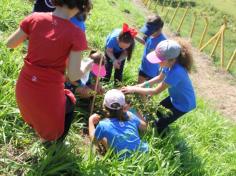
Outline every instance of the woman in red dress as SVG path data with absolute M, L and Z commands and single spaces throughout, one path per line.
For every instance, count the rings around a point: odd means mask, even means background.
M 15 48 L 25 40 L 28 39 L 29 42 L 27 55 L 24 60 L 24 65 L 20 72 L 16 87 L 16 100 L 22 116 L 26 123 L 33 127 L 36 132 L 43 141 L 59 141 L 63 140 L 69 130 L 73 115 L 73 104 L 75 100 L 73 94 L 66 90 L 64 90 L 64 75 L 66 68 L 69 79 L 73 81 L 80 79 L 83 74 L 86 70 L 79 69 L 81 61 L 81 52 L 87 49 L 87 43 L 85 35 L 82 31 L 71 23 L 69 19 L 79 12 L 89 11 L 91 8 L 91 0 L 53 0 L 53 2 L 56 7 L 55 11 L 51 13 L 33 13 L 21 21 L 20 26 L 8 39 L 7 44 L 8 48 Z M 88 65 L 87 68 L 88 70 L 91 65 Z

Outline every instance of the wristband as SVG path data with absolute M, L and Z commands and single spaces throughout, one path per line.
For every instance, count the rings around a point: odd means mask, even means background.
M 150 88 L 150 83 L 147 81 L 144 82 L 144 87 L 146 88 Z

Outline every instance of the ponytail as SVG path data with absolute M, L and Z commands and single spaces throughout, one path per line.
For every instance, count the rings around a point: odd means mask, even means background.
M 126 121 L 128 120 L 128 116 L 127 115 L 123 110 L 123 108 L 122 108 L 118 110 L 114 110 L 109 108 L 105 106 L 104 105 L 104 109 L 103 109 L 105 117 L 108 118 L 116 118 L 120 121 Z
M 193 59 L 191 50 L 191 46 L 190 43 L 183 39 L 179 38 L 175 38 L 176 41 L 180 44 L 181 48 L 181 52 L 179 56 L 177 58 L 177 62 L 182 66 L 189 72 L 191 72 L 192 67 L 193 63 Z

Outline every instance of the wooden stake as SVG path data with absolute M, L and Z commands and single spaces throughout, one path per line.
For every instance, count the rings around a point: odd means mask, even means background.
M 94 108 L 95 101 L 98 87 L 98 85 L 100 77 L 101 66 L 102 64 L 103 58 L 101 58 L 99 64 L 98 76 L 96 77 L 95 90 L 95 95 L 93 96 L 92 103 L 90 111 L 90 117 L 92 115 Z
M 182 26 L 184 20 L 186 16 L 189 9 L 189 7 L 188 5 L 183 16 L 179 25 L 177 29 L 177 33 L 179 33 Z
M 217 38 L 217 36 L 221 34 L 221 29 L 213 37 L 208 40 L 209 41 L 200 48 L 200 51 L 202 51 L 205 47 L 208 46 L 211 42 Z M 221 27 L 222 28 L 222 27 Z
M 190 34 L 190 38 L 192 38 L 195 28 L 197 17 L 197 13 L 196 12 L 192 13 L 194 14 L 194 19 L 191 30 Z
M 200 40 L 199 47 L 200 49 L 202 46 L 203 42 L 206 35 L 206 34 L 208 27 L 208 18 L 206 17 L 204 17 L 205 21 L 205 27 Z
M 224 28 L 221 34 L 221 68 L 223 68 L 224 64 L 224 33 L 225 29 Z
M 228 71 L 230 68 L 233 62 L 236 57 L 236 49 L 235 49 L 228 64 L 226 70 Z
M 212 57 L 218 45 L 219 41 L 220 40 L 222 31 L 219 33 L 214 46 L 210 55 Z
M 173 21 L 176 16 L 178 10 L 179 10 L 180 3 L 179 1 L 177 8 L 176 8 L 171 20 L 169 24 L 170 25 L 171 25 Z

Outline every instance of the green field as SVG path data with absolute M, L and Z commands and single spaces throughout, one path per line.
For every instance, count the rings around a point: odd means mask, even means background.
M 230 121 L 224 118 L 207 104 L 204 100 L 198 99 L 198 106 L 196 110 L 190 113 L 171 126 L 171 130 L 166 138 L 162 139 L 157 135 L 151 126 L 146 133 L 141 137 L 149 143 L 150 151 L 146 154 L 138 154 L 131 158 L 122 161 L 118 161 L 117 156 L 112 156 L 109 152 L 103 157 L 95 153 L 92 149 L 88 139 L 81 135 L 82 123 L 89 117 L 78 108 L 76 112 L 76 118 L 67 140 L 71 145 L 59 146 L 54 146 L 48 150 L 45 150 L 32 130 L 25 124 L 20 116 L 15 100 L 14 89 L 17 77 L 23 61 L 24 45 L 15 50 L 10 50 L 5 47 L 4 41 L 9 34 L 16 28 L 23 17 L 31 12 L 32 6 L 28 1 L 18 0 L 13 1 L 9 0 L 2 0 L 0 3 L 0 31 L 1 36 L 0 49 L 0 154 L 0 175 L 30 175 L 34 176 L 61 175 L 84 175 L 88 176 L 93 175 L 134 175 L 185 176 L 189 175 L 196 176 L 232 176 L 236 175 L 236 125 Z M 144 21 L 144 14 L 132 4 L 130 0 L 94 0 L 94 7 L 90 16 L 87 22 L 87 33 L 90 46 L 102 50 L 104 47 L 104 42 L 107 35 L 113 29 L 121 26 L 123 22 L 128 22 L 136 26 L 141 26 Z M 143 50 L 143 47 L 137 44 L 133 57 L 130 63 L 126 63 L 124 83 L 134 83 L 137 79 L 137 70 L 140 63 Z M 153 100 L 158 102 L 167 95 L 165 93 Z M 155 107 L 149 110 L 154 113 Z M 128 9 L 131 13 L 125 13 Z M 150 109 L 143 109 L 147 111 Z
M 205 38 L 203 44 L 207 42 L 211 37 L 215 35 L 217 31 L 219 31 L 220 27 L 224 21 L 224 15 L 227 20 L 227 28 L 224 37 L 224 55 L 225 57 L 224 66 L 225 69 L 233 53 L 236 48 L 236 22 L 235 24 L 236 16 L 236 11 L 234 10 L 236 3 L 236 1 L 232 0 L 228 0 L 224 1 L 220 0 L 213 1 L 207 0 L 208 1 L 200 0 L 195 1 L 187 0 L 181 0 L 175 1 L 165 0 L 160 0 L 156 7 L 156 1 L 152 0 L 152 4 L 150 8 L 155 12 L 159 14 L 163 17 L 165 17 L 165 21 L 169 28 L 174 32 L 176 31 L 180 23 L 182 17 L 184 13 L 185 9 L 189 2 L 191 7 L 184 21 L 180 32 L 181 36 L 185 37 L 189 37 L 194 17 L 193 13 L 196 12 L 198 17 L 196 23 L 195 31 L 191 40 L 194 46 L 198 47 L 204 29 L 205 23 L 204 19 L 205 15 L 208 18 L 209 24 L 206 37 Z M 220 42 L 213 56 L 213 60 L 216 65 L 220 66 Z M 174 13 L 176 5 L 177 5 L 180 1 L 182 5 L 177 13 L 176 17 L 171 25 L 168 25 Z M 210 54 L 215 42 L 214 42 L 203 50 L 203 51 Z M 230 71 L 235 77 L 236 73 L 236 60 L 231 67 Z M 165 2 L 164 10 L 162 12 L 162 3 L 160 2 Z M 168 8 L 170 9 L 168 14 L 166 18 L 166 13 Z M 171 2 L 177 2 L 171 7 Z

